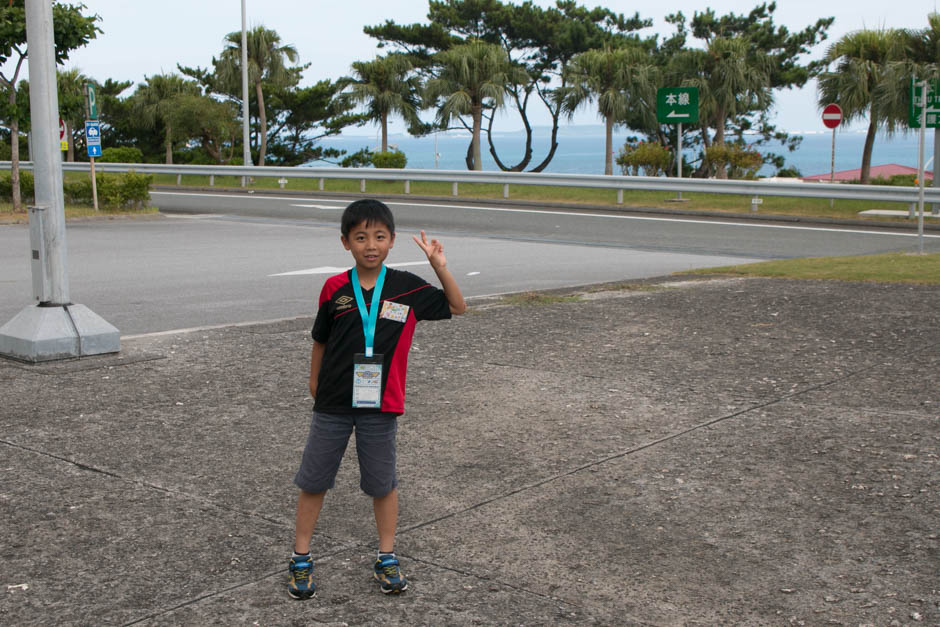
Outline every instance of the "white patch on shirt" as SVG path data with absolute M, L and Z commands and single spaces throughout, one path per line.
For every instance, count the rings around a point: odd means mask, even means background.
M 405 323 L 407 320 L 410 309 L 410 307 L 406 305 L 389 301 L 385 301 L 380 314 L 380 318 Z

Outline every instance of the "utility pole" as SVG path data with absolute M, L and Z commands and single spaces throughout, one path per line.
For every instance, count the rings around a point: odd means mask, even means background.
M 247 19 L 246 0 L 241 0 L 241 72 L 243 103 L 242 107 L 243 123 L 243 166 L 249 166 L 253 165 L 251 157 L 250 144 L 249 121 L 249 99 L 248 76 L 247 31 L 247 27 L 246 23 Z M 246 187 L 246 177 L 242 177 L 242 187 Z
M 51 0 L 26 0 L 25 6 L 30 84 L 30 110 L 32 125 L 36 206 L 29 208 L 29 228 L 34 299 L 38 302 L 27 307 L 0 328 L 0 355 L 32 362 L 78 357 L 119 351 L 120 337 L 118 330 L 84 306 L 70 303 L 69 292 L 63 184 L 58 129 L 58 112 L 52 6 Z

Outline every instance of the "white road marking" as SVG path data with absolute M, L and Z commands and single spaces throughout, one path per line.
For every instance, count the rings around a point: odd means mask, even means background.
M 481 272 L 475 271 L 477 272 L 473 272 L 467 273 L 466 277 L 467 276 L 476 276 L 481 274 Z
M 586 212 L 562 211 L 498 207 L 493 207 L 415 202 L 402 202 L 388 201 L 384 204 L 398 206 L 443 208 L 502 213 L 516 213 L 608 219 L 698 224 L 703 225 L 730 226 L 756 228 L 792 230 L 906 237 L 918 237 L 918 233 L 885 232 L 876 230 L 848 229 L 791 225 L 764 224 L 760 223 L 717 221 L 697 219 L 667 218 L 614 214 L 602 214 Z M 152 195 L 157 194 L 200 197 L 239 198 L 235 194 L 201 194 L 185 192 L 151 192 Z M 252 196 L 252 200 L 285 200 L 296 201 L 297 197 Z M 940 238 L 940 235 L 928 234 L 924 233 L 923 238 Z
M 343 267 L 324 266 L 308 269 L 268 275 L 269 277 L 288 276 L 323 274 L 337 274 L 350 268 L 347 266 Z M 423 261 L 405 262 L 385 264 L 389 267 L 399 267 L 425 265 L 430 263 L 426 260 Z

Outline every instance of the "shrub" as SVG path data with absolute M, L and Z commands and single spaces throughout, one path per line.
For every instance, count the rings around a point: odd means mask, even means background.
M 760 153 L 738 144 L 716 144 L 707 148 L 705 152 L 705 162 L 714 168 L 724 165 L 727 170 L 729 178 L 738 178 L 751 179 L 755 178 L 757 172 L 763 164 L 763 158 Z
M 897 174 L 887 178 L 883 176 L 874 177 L 869 180 L 869 185 L 896 186 L 916 187 L 919 183 L 916 174 Z M 928 173 L 925 177 L 925 186 L 932 186 L 932 177 Z M 860 180 L 856 179 L 848 182 L 854 184 L 860 184 Z
M 102 154 L 98 161 L 104 163 L 143 163 L 143 154 L 141 150 L 135 147 L 126 147 L 110 147 L 103 149 Z
M 407 160 L 406 155 L 400 151 L 390 151 L 388 152 L 376 152 L 371 155 L 371 161 L 374 167 L 379 168 L 402 169 L 406 166 Z
M 19 173 L 20 183 L 21 199 L 25 202 L 31 201 L 34 197 L 35 189 L 33 173 L 31 171 L 20 169 Z M 0 178 L 0 199 L 7 201 L 12 201 L 12 180 L 10 172 Z
M 641 168 L 645 176 L 658 176 L 668 170 L 673 162 L 673 156 L 670 149 L 656 142 L 646 142 L 634 143 L 628 141 L 622 148 L 616 159 L 617 164 L 621 167 L 623 174 L 639 175 Z
M 80 180 L 66 181 L 63 184 L 64 197 L 66 202 L 71 204 L 92 205 L 92 190 L 90 178 L 85 178 Z
M 141 174 L 131 171 L 117 175 L 104 173 L 96 173 L 96 184 L 99 202 L 99 206 L 112 208 L 141 207 L 146 206 L 149 202 L 149 188 L 154 176 Z M 89 205 L 93 204 L 91 179 L 83 179 L 78 181 L 72 181 L 64 183 L 64 192 L 66 200 L 71 203 Z
M 798 178 L 802 177 L 801 171 L 797 167 L 793 166 L 779 169 L 775 175 L 776 177 L 785 178 Z

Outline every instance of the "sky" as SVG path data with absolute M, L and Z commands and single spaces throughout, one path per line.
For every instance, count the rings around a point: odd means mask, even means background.
M 220 54 L 226 34 L 241 29 L 241 0 L 164 0 L 157 2 L 118 0 L 81 0 L 87 7 L 85 14 L 98 14 L 102 33 L 87 46 L 73 52 L 64 67 L 77 68 L 100 83 L 109 78 L 139 82 L 146 76 L 177 71 L 177 65 L 210 67 L 212 57 Z M 426 22 L 427 2 L 423 0 L 346 0 L 339 2 L 316 0 L 246 0 L 248 28 L 261 25 L 278 32 L 283 42 L 296 47 L 301 63 L 311 63 L 304 75 L 303 86 L 349 74 L 352 61 L 370 60 L 380 53 L 375 40 L 362 33 L 363 26 L 380 24 L 388 20 L 403 24 Z M 774 23 L 787 26 L 792 31 L 802 30 L 821 17 L 836 17 L 827 40 L 817 47 L 809 58 L 820 58 L 830 44 L 846 33 L 863 28 L 924 28 L 927 14 L 936 11 L 939 0 L 824 0 L 779 0 Z M 605 3 L 589 0 L 580 0 L 586 7 L 604 6 L 616 12 L 653 19 L 654 25 L 640 33 L 669 35 L 673 30 L 663 17 L 680 10 L 688 17 L 710 6 L 718 15 L 749 12 L 759 1 L 716 0 L 706 5 L 700 1 L 672 0 L 665 9 L 650 3 L 637 4 L 614 0 Z M 796 91 L 776 91 L 775 120 L 779 129 L 797 133 L 824 132 L 815 95 L 814 83 Z M 591 124 L 600 122 L 594 110 L 586 109 L 577 113 L 572 123 Z M 516 118 L 505 117 L 500 130 L 515 130 L 522 127 Z M 406 126 L 399 120 L 393 121 L 390 132 L 402 132 Z M 533 119 L 533 124 L 550 124 L 548 115 Z M 552 6 L 553 1 L 535 0 L 537 5 Z M 863 129 L 866 123 L 857 121 L 851 129 Z M 370 134 L 367 127 L 351 133 Z

